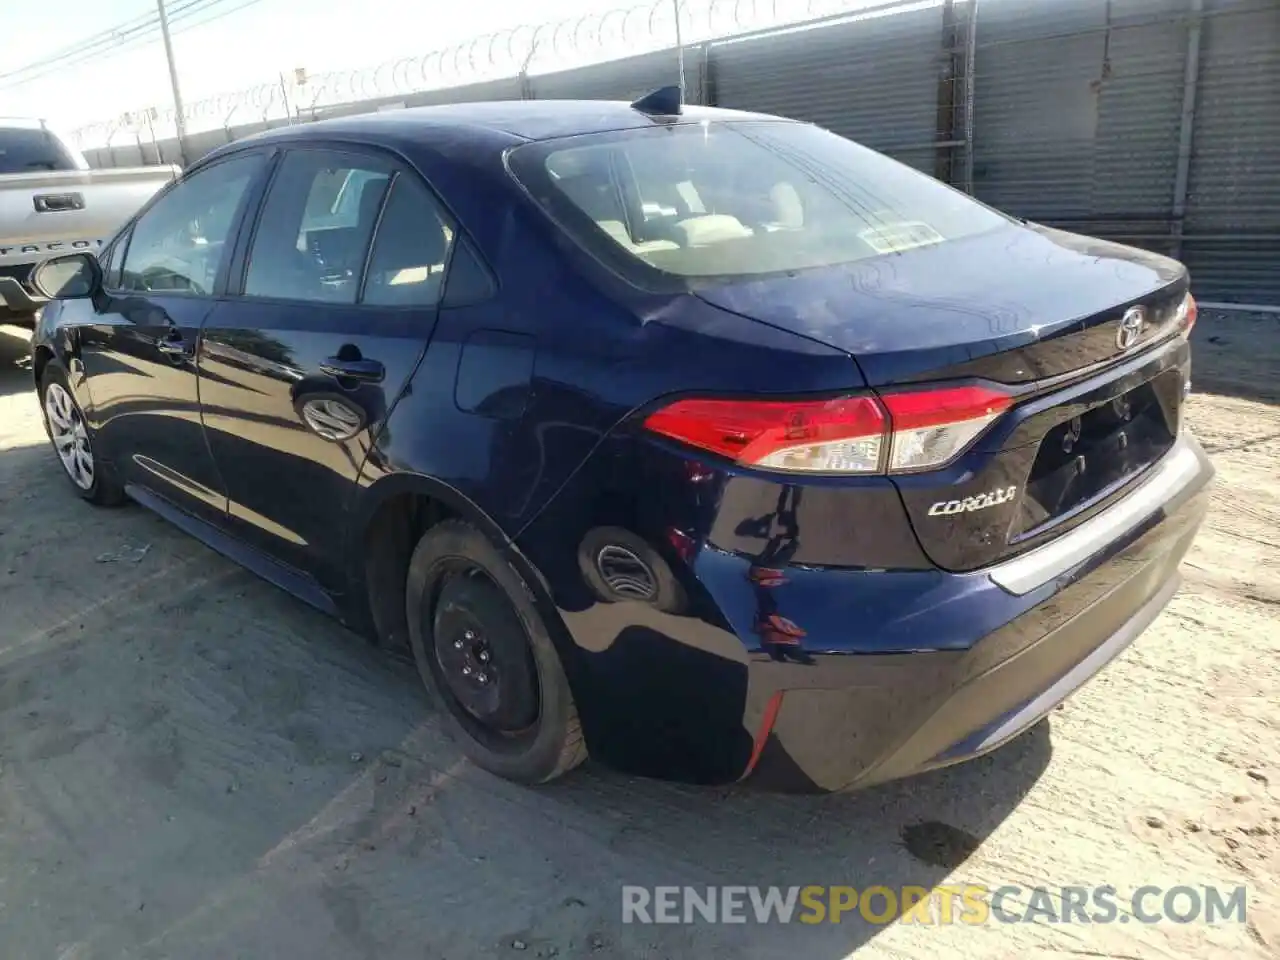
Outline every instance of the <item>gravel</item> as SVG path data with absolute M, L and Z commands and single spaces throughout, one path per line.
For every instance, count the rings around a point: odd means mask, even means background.
M 140 509 L 96 510 L 76 502 L 40 429 L 20 330 L 0 328 L 0 938 L 5 956 L 41 958 L 179 957 L 468 958 L 531 956 L 881 958 L 1105 956 L 1266 958 L 1279 953 L 1280 811 L 1272 785 L 1280 768 L 1280 376 L 1280 318 L 1205 312 L 1199 322 L 1191 421 L 1219 467 L 1209 521 L 1184 565 L 1185 585 L 1168 609 L 1119 661 L 1044 722 L 990 758 L 851 796 L 791 797 L 683 787 L 626 778 L 591 766 L 540 790 L 509 785 L 469 766 L 444 735 L 409 669 Z M 855 917 L 839 925 L 622 925 L 621 884 L 1005 884 L 1212 885 L 1249 888 L 1248 924 L 870 925 Z M 907 839 L 958 837 L 953 856 L 919 859 Z M 149 547 L 131 562 L 94 562 L 124 545 Z

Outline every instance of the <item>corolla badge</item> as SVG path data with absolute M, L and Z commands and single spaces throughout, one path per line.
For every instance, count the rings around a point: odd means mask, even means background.
M 1140 339 L 1146 324 L 1146 310 L 1140 306 L 1134 306 L 1126 310 L 1119 322 L 1116 337 L 1117 347 L 1121 350 L 1128 350 Z
M 1009 486 L 962 499 L 935 502 L 928 510 L 928 516 L 950 515 L 981 510 L 1011 501 L 1016 496 L 1017 486 Z

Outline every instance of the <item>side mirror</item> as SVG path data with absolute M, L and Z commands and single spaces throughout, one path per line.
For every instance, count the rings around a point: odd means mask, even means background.
M 32 272 L 30 281 L 39 293 L 46 298 L 60 300 L 90 298 L 102 288 L 103 272 L 98 259 L 92 253 L 77 253 L 52 258 L 41 263 Z

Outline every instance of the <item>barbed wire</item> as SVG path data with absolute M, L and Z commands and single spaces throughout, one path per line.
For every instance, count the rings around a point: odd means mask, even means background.
M 365 68 L 308 74 L 300 70 L 271 81 L 187 103 L 184 115 L 189 132 L 285 117 L 311 115 L 323 108 L 492 80 L 513 79 L 546 69 L 566 69 L 672 47 L 676 44 L 675 4 L 670 0 L 647 1 L 535 25 L 522 25 L 481 35 L 445 48 L 382 62 Z M 680 36 L 686 45 L 873 8 L 877 0 L 679 0 Z M 79 146 L 108 145 L 123 133 L 155 136 L 156 129 L 173 130 L 176 118 L 173 108 L 149 108 L 127 112 L 113 119 L 84 125 L 71 132 Z

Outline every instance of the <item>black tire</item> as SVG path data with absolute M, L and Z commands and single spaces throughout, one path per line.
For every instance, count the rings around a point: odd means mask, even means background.
M 486 535 L 465 521 L 447 520 L 429 529 L 415 546 L 408 571 L 406 609 L 411 646 L 418 671 L 429 692 L 444 706 L 449 727 L 468 757 L 480 767 L 507 779 L 528 784 L 546 783 L 585 761 L 586 748 L 578 715 L 563 667 L 527 584 Z M 490 714 L 475 710 L 477 703 L 466 690 L 456 693 L 460 683 L 457 658 L 450 649 L 461 642 L 451 639 L 465 623 L 476 623 L 497 668 L 498 704 Z M 534 699 L 532 713 L 518 693 L 527 680 Z
M 77 403 L 66 373 L 60 364 L 52 360 L 46 364 L 41 376 L 39 388 L 39 398 L 42 421 L 59 460 L 59 467 L 70 485 L 81 498 L 98 506 L 111 507 L 123 504 L 126 500 L 125 492 L 109 464 L 101 459 L 94 448 L 93 433 Z M 94 467 L 92 482 L 86 489 L 74 480 L 58 454 L 46 401 L 49 390 L 55 384 L 66 393 L 75 415 L 79 418 L 85 429 L 87 443 Z

